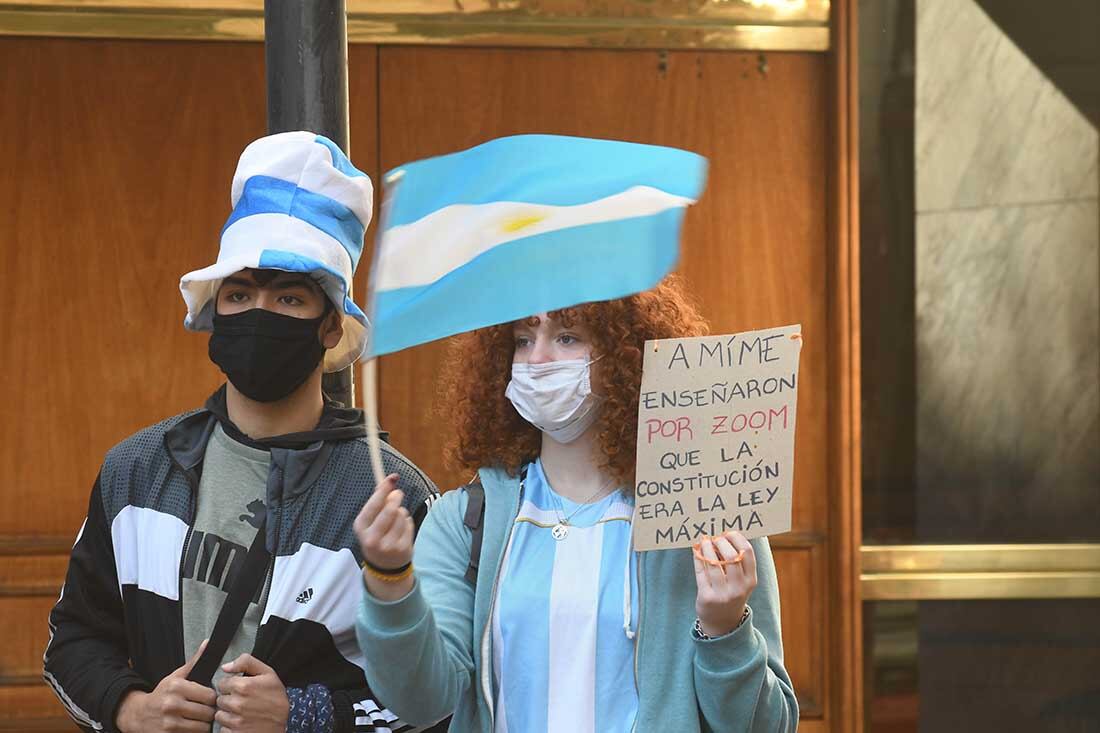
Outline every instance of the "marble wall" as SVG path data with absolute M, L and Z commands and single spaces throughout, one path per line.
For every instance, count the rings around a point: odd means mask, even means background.
M 973 0 L 918 0 L 916 12 L 915 168 L 916 250 L 915 261 L 918 539 L 926 542 L 1100 540 L 1100 182 L 1097 129 L 1043 74 Z

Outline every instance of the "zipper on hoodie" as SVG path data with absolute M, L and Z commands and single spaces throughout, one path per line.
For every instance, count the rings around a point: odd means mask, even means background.
M 638 583 L 638 615 L 637 628 L 635 634 L 634 657 L 633 669 L 636 693 L 638 697 L 638 706 L 631 731 L 636 731 L 639 717 L 641 712 L 641 698 L 638 671 L 638 664 L 639 652 L 642 639 L 642 627 L 644 612 L 644 594 L 642 565 L 644 554 L 634 551 L 637 557 L 636 571 Z
M 260 615 L 261 620 L 264 618 L 269 600 L 272 578 L 273 580 L 273 568 L 275 559 L 273 555 L 268 564 L 263 585 L 261 590 L 261 594 L 258 605 L 261 612 Z M 262 624 L 257 625 L 257 633 L 253 643 L 253 648 L 251 653 L 256 657 L 256 644 L 259 638 L 259 631 Z
M 515 520 L 523 501 L 526 474 L 524 473 L 519 485 L 519 496 L 516 506 L 516 511 L 508 535 L 502 548 L 494 580 L 490 605 L 485 629 L 482 635 L 480 652 L 482 662 L 481 683 L 482 693 L 490 715 L 490 728 L 495 730 L 495 708 L 491 692 L 491 658 L 487 665 L 486 661 L 491 651 L 491 636 L 493 619 L 501 575 L 503 570 L 503 559 L 515 528 Z
M 178 589 L 177 593 L 181 635 L 183 635 L 183 576 L 187 553 L 194 531 L 194 522 L 197 515 L 198 487 L 198 482 L 195 478 L 193 472 L 182 467 L 172 459 L 183 473 L 191 490 L 191 500 L 189 504 L 190 513 L 187 524 L 187 530 L 180 557 L 178 576 Z M 185 662 L 188 656 L 184 648 L 183 657 Z
M 266 571 L 264 583 L 258 605 L 260 610 L 261 623 L 257 626 L 256 638 L 258 641 L 260 628 L 267 612 L 276 557 L 281 543 L 279 518 L 273 516 L 276 510 L 265 508 L 269 519 L 275 519 L 275 538 Z M 266 533 L 268 525 L 266 521 L 260 530 Z M 278 511 L 282 511 L 282 500 L 278 504 Z M 255 653 L 255 641 L 252 649 Z M 268 498 L 265 491 L 265 501 Z M 269 476 L 271 469 L 269 463 Z

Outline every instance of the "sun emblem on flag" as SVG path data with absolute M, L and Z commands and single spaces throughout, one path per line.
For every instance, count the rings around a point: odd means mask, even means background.
M 539 224 L 547 218 L 546 214 L 532 212 L 513 216 L 507 218 L 502 222 L 501 227 L 502 231 L 506 233 L 514 233 Z

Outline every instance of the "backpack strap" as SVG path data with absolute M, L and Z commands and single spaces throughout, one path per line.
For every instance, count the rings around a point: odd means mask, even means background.
M 472 531 L 472 537 L 468 565 L 465 575 L 466 580 L 476 586 L 484 530 L 485 496 L 484 489 L 479 478 L 464 487 L 468 497 L 468 503 L 463 521 L 464 525 Z
M 241 567 L 224 601 L 204 651 L 192 668 L 186 679 L 212 688 L 212 679 L 241 623 L 250 603 L 263 585 L 272 556 L 266 548 L 266 515 L 248 550 Z

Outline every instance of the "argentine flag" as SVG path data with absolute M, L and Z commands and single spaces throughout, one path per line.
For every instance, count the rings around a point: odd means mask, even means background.
M 378 356 L 454 334 L 587 302 L 614 299 L 654 287 L 675 265 L 684 210 L 701 196 L 706 176 L 706 158 L 683 150 L 615 141 L 545 135 L 522 135 L 494 140 L 465 151 L 408 164 L 387 174 L 387 205 L 372 273 L 373 313 L 372 355 Z

